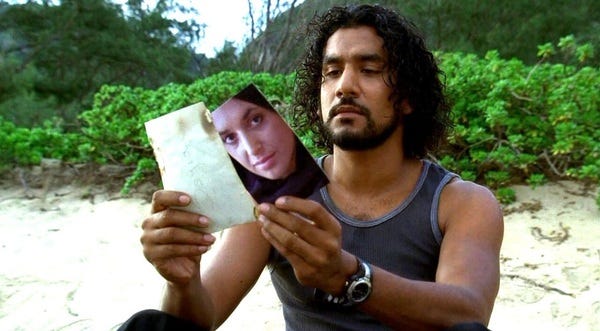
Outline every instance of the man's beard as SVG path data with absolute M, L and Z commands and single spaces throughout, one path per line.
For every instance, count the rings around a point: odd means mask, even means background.
M 400 116 L 394 111 L 391 119 L 381 127 L 377 128 L 375 123 L 372 118 L 371 111 L 367 108 L 357 104 L 351 99 L 342 99 L 340 103 L 332 108 L 329 113 L 329 117 L 324 125 L 327 134 L 330 141 L 341 149 L 349 151 L 359 151 L 368 150 L 379 146 L 385 142 L 393 133 L 396 129 L 400 121 Z M 366 118 L 366 126 L 362 131 L 356 132 L 350 132 L 343 129 L 335 134 L 331 127 L 331 123 L 334 116 L 338 114 L 337 109 L 342 105 L 351 105 L 360 109 L 360 114 Z M 347 121 L 354 121 L 352 119 Z

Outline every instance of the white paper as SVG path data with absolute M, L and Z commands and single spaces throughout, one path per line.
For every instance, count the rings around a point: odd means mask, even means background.
M 149 121 L 145 123 L 146 131 L 151 144 L 159 167 L 164 189 L 186 192 L 193 198 L 190 205 L 182 209 L 204 215 L 211 219 L 211 226 L 206 232 L 217 232 L 235 225 L 254 221 L 254 208 L 256 203 L 252 196 L 248 193 L 239 177 L 221 140 L 212 123 L 211 115 L 203 103 L 197 103 Z

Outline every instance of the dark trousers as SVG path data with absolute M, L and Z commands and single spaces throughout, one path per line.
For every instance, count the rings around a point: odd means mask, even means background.
M 178 331 L 206 331 L 206 330 L 187 320 L 182 319 L 161 311 L 155 310 L 143 310 L 133 315 L 116 330 L 119 331 L 171 331 L 169 330 Z
M 182 331 L 203 331 L 206 329 L 203 329 L 191 322 L 157 310 L 145 310 L 137 313 L 128 319 L 125 323 L 121 325 L 117 331 Z M 448 331 L 490 331 L 486 327 L 479 323 L 461 323 L 445 330 Z
M 474 322 L 470 322 L 472 323 L 461 323 L 453 326 L 445 330 L 446 331 L 490 331 L 489 329 L 482 324 Z

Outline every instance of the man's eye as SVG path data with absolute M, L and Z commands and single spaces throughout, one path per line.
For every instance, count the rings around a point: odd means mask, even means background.
M 363 73 L 370 74 L 380 74 L 382 71 L 378 69 L 372 68 L 366 68 L 362 69 Z
M 340 70 L 335 69 L 325 70 L 324 75 L 326 77 L 336 77 L 340 75 L 341 74 L 341 70 Z

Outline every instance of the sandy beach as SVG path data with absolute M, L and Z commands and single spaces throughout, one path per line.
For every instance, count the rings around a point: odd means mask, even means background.
M 2 266 L 0 273 L 0 330 L 114 330 L 133 313 L 143 309 L 159 307 L 164 282 L 142 255 L 139 239 L 141 221 L 149 211 L 148 193 L 152 188 L 144 185 L 125 199 L 114 188 L 100 181 L 86 182 L 68 179 L 54 180 L 55 174 L 35 178 L 8 174 L 0 180 L 0 259 Z M 600 243 L 600 211 L 594 200 L 598 188 L 567 181 L 535 187 L 515 186 L 517 201 L 505 207 L 505 236 L 501 256 L 501 287 L 489 327 L 494 330 L 600 330 Z M 269 276 L 265 271 L 253 289 L 220 330 L 284 330 L 279 301 L 270 285 Z

